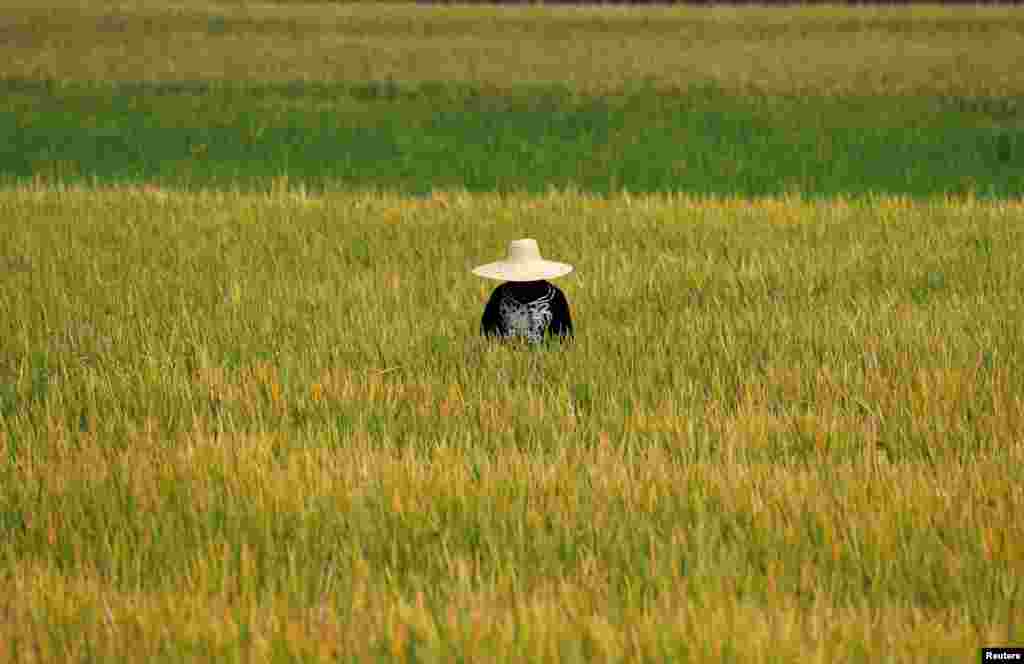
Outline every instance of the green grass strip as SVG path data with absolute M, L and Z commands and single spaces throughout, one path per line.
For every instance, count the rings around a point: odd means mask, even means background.
M 525 86 L 502 90 L 443 83 L 405 85 L 391 81 L 354 85 L 318 83 L 251 85 L 211 83 L 103 84 L 5 79 L 0 86 L 0 178 L 9 183 L 36 180 L 106 184 L 151 182 L 188 189 L 265 190 L 273 179 L 285 176 L 312 191 L 385 189 L 414 194 L 453 188 L 477 192 L 541 192 L 568 187 L 595 194 L 672 192 L 749 197 L 771 196 L 797 191 L 811 197 L 860 196 L 871 193 L 929 197 L 970 192 L 982 198 L 1015 198 L 1024 190 L 1024 131 L 1018 121 L 1021 98 L 897 97 L 793 97 L 731 94 L 711 85 L 666 91 L 639 84 L 617 96 L 587 96 L 559 86 Z

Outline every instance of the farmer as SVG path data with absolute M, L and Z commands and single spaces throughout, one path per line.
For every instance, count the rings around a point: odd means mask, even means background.
M 537 243 L 534 239 L 522 239 L 510 242 L 506 259 L 476 267 L 471 271 L 478 276 L 504 281 L 492 294 L 485 308 L 481 323 L 481 334 L 487 337 L 518 338 L 537 344 L 547 337 L 572 338 L 573 330 L 568 303 L 562 291 L 546 280 L 566 275 L 574 269 L 571 265 L 545 260 L 540 255 Z

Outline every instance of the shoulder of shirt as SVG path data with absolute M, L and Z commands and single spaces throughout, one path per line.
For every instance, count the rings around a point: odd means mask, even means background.
M 497 299 L 503 296 L 509 290 L 507 282 L 501 284 L 494 289 L 491 294 L 491 299 Z

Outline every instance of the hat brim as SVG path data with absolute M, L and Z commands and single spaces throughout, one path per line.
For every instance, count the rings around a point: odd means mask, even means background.
M 499 261 L 479 266 L 473 269 L 472 273 L 478 276 L 490 279 L 517 282 L 522 282 L 552 279 L 566 275 L 573 271 L 573 266 L 565 263 L 542 260 L 525 263 L 513 263 L 505 261 Z

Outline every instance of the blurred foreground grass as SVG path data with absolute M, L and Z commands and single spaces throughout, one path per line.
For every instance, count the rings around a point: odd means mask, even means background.
M 984 644 L 1021 644 L 1021 579 L 1024 575 L 1024 451 L 1022 260 L 1024 205 L 961 199 L 913 203 L 900 197 L 806 202 L 796 197 L 749 201 L 671 197 L 505 196 L 439 192 L 428 198 L 338 193 L 312 199 L 283 187 L 267 195 L 183 194 L 150 188 L 94 191 L 37 187 L 0 192 L 0 312 L 0 587 L 0 659 L 17 661 L 378 658 L 388 661 L 850 661 L 966 661 Z M 536 237 L 545 255 L 577 266 L 563 281 L 578 329 L 576 345 L 557 352 L 485 347 L 475 335 L 490 284 L 469 275 L 471 266 L 502 256 L 509 238 Z

